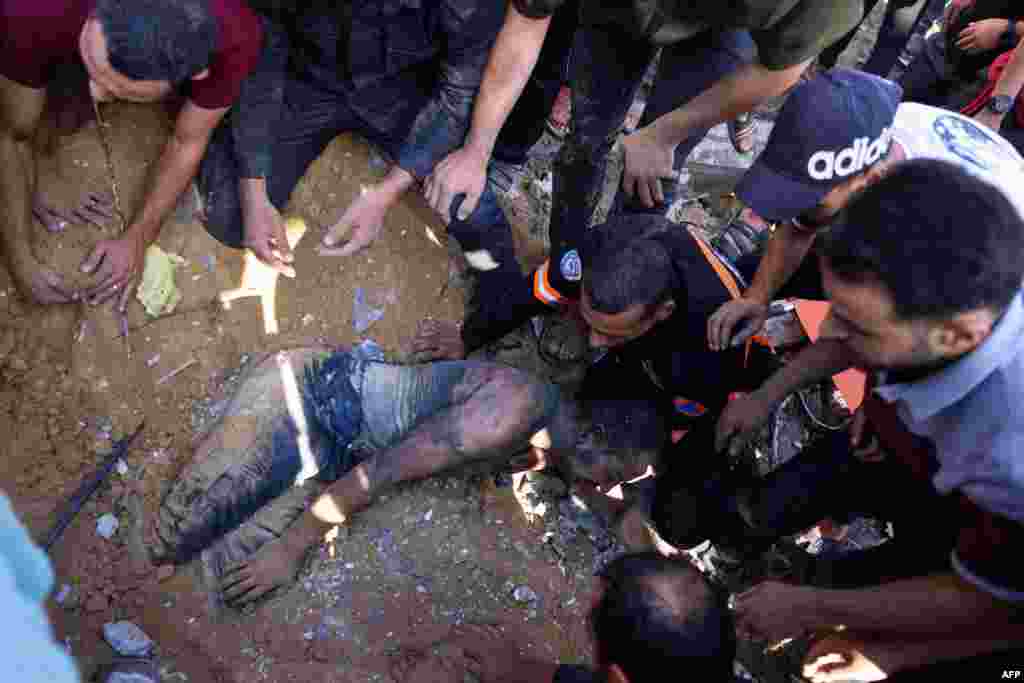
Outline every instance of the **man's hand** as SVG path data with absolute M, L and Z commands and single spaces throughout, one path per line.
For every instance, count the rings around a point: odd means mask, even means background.
M 488 156 L 467 145 L 451 153 L 435 167 L 424 183 L 424 195 L 429 205 L 439 214 L 446 225 L 450 223 L 452 204 L 458 195 L 464 194 L 465 198 L 459 208 L 457 219 L 466 220 L 476 208 L 486 185 Z
M 294 257 L 287 239 L 284 222 L 278 210 L 268 201 L 263 201 L 258 207 L 254 207 L 246 211 L 245 222 L 245 237 L 244 244 L 262 262 L 279 273 L 291 278 L 297 276 L 293 265 Z
M 96 284 L 85 292 L 85 300 L 91 305 L 98 305 L 118 295 L 116 307 L 119 312 L 124 313 L 144 264 L 146 244 L 132 229 L 121 237 L 113 240 L 103 240 L 96 245 L 91 253 L 83 262 L 81 267 L 82 273 L 90 273 L 94 275 Z
M 990 111 L 986 108 L 982 108 L 979 112 L 974 115 L 974 120 L 984 124 L 992 130 L 998 133 L 1001 128 L 1005 115 Z
M 673 167 L 675 149 L 677 145 L 666 145 L 658 140 L 651 125 L 623 138 L 624 157 L 623 190 L 630 199 L 638 198 L 645 207 L 652 208 L 656 205 L 664 202 L 664 195 L 661 184 L 662 179 L 674 181 L 676 177 Z
M 11 271 L 15 286 L 23 297 L 41 305 L 51 304 L 68 303 L 79 300 L 79 294 L 68 288 L 59 274 L 51 269 L 28 257 L 23 257 L 12 264 Z
M 968 24 L 960 33 L 957 39 L 957 46 L 968 54 L 976 54 L 995 49 L 999 45 L 1001 37 L 1008 29 L 1008 20 L 999 18 L 981 20 Z
M 774 405 L 764 401 L 756 392 L 738 398 L 728 403 L 719 418 L 716 426 L 715 445 L 716 452 L 721 452 L 728 447 L 728 452 L 731 457 L 736 457 L 756 431 L 769 419 Z
M 736 626 L 738 634 L 751 639 L 760 640 L 775 644 L 789 638 L 801 636 L 804 632 L 820 627 L 814 614 L 814 607 L 817 589 L 774 581 L 765 581 L 735 597 Z
M 375 189 L 369 189 L 361 194 L 347 209 L 339 221 L 331 228 L 323 239 L 319 254 L 330 256 L 347 256 L 352 255 L 372 244 L 378 238 L 383 226 L 383 220 L 390 203 L 385 201 L 383 196 Z M 349 241 L 340 247 L 336 247 L 342 235 L 350 232 Z
M 748 333 L 744 333 L 744 338 L 737 340 L 741 343 L 755 334 L 762 328 L 768 316 L 768 306 L 762 302 L 746 298 L 740 298 L 725 303 L 709 318 L 707 326 L 708 343 L 710 350 L 721 351 L 729 348 L 735 327 L 745 319 L 748 323 Z
M 816 642 L 810 649 L 804 659 L 803 676 L 814 683 L 833 683 L 848 682 L 867 683 L 887 679 L 890 667 L 885 662 L 886 648 L 874 642 L 867 643 L 837 636 L 830 636 Z
M 850 441 L 854 456 L 863 462 L 880 462 L 885 459 L 885 455 L 881 448 L 876 435 L 867 419 L 863 404 L 855 412 L 849 428 Z
M 943 18 L 943 28 L 946 29 L 955 23 L 961 12 L 973 6 L 975 0 L 953 0 L 945 6 Z

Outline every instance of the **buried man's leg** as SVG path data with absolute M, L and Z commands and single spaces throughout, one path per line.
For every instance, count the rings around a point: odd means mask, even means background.
M 514 369 L 494 364 L 452 362 L 406 367 L 370 362 L 356 382 L 363 403 L 364 437 L 380 450 L 329 487 L 281 538 L 264 546 L 251 560 L 230 567 L 221 581 L 226 602 L 239 605 L 256 599 L 294 579 L 308 550 L 317 544 L 331 527 L 346 522 L 351 515 L 370 504 L 381 491 L 398 482 L 424 478 L 459 465 L 488 460 L 499 463 L 536 441 L 542 447 L 551 447 L 549 440 L 561 438 L 546 428 L 562 408 L 557 389 Z

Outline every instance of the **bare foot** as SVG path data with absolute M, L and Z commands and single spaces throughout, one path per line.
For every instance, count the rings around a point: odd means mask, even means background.
M 221 589 L 225 603 L 233 607 L 240 607 L 264 597 L 276 589 L 294 582 L 304 565 L 307 553 L 315 546 L 315 540 L 311 542 L 308 537 L 296 534 L 292 536 L 287 535 L 264 545 L 250 560 L 227 567 L 221 579 Z
M 417 333 L 412 342 L 412 350 L 422 361 L 433 360 L 462 360 L 467 356 L 461 333 L 461 324 L 449 321 L 427 319 L 420 322 Z

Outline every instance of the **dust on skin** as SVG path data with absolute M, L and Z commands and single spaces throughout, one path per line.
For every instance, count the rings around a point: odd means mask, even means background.
M 336 666 L 311 659 L 298 614 L 310 612 L 309 598 L 296 595 L 294 603 L 269 603 L 250 619 L 223 623 L 209 611 L 208 594 L 184 569 L 170 577 L 145 563 L 146 534 L 126 511 L 137 503 L 150 519 L 170 483 L 193 452 L 192 410 L 217 393 L 226 372 L 239 366 L 240 357 L 297 346 L 355 342 L 351 319 L 354 289 L 397 290 L 397 300 L 368 332 L 394 358 L 401 358 L 421 317 L 461 320 L 464 293 L 454 286 L 438 297 L 449 271 L 448 252 L 426 237 L 426 226 L 443 237 L 444 229 L 418 197 L 412 195 L 390 212 L 380 242 L 349 260 L 318 258 L 313 251 L 318 234 L 298 245 L 296 281 L 280 279 L 277 294 L 280 335 L 264 336 L 258 300 L 237 301 L 230 312 L 213 305 L 218 294 L 239 285 L 243 257 L 211 240 L 199 224 L 169 221 L 159 239 L 159 246 L 188 260 L 176 278 L 183 297 L 176 315 L 149 321 L 137 303 L 129 305 L 129 344 L 117 338 L 119 331 L 112 308 L 71 305 L 37 309 L 20 301 L 6 272 L 0 270 L 0 430 L 16 436 L 0 446 L 0 485 L 35 534 L 42 535 L 65 497 L 95 468 L 111 440 L 133 429 L 144 416 L 147 427 L 126 459 L 129 475 L 115 475 L 83 510 L 52 553 L 59 583 L 74 586 L 76 608 L 50 606 L 58 639 L 71 638 L 72 651 L 87 677 L 110 655 L 98 636 L 102 623 L 118 618 L 133 619 L 158 641 L 167 665 L 195 680 L 311 680 L 336 673 Z M 343 135 L 314 165 L 294 194 L 291 210 L 307 218 L 314 234 L 334 222 L 363 185 L 375 181 L 366 144 Z M 154 161 L 170 127 L 162 107 L 113 103 L 104 108 L 122 193 L 138 197 L 147 166 Z M 79 135 L 57 138 L 54 157 L 42 159 L 40 186 L 57 206 L 73 206 L 102 185 L 103 159 L 87 128 Z M 361 658 L 349 648 L 353 680 L 381 679 L 388 663 L 377 649 Z M 387 621 L 405 623 L 424 609 L 420 600 L 391 601 Z M 95 519 L 108 511 L 117 514 L 123 524 L 112 542 L 95 535 Z M 536 570 L 496 546 L 479 550 L 529 574 Z M 156 381 L 191 358 L 199 362 L 163 385 Z M 99 239 L 96 226 L 72 225 L 83 238 Z M 521 534 L 520 519 L 508 517 L 503 528 Z M 419 630 L 439 627 L 426 619 Z M 534 629 L 534 643 L 547 641 Z

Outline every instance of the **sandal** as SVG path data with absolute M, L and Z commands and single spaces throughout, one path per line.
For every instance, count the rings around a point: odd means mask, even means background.
M 736 117 L 728 122 L 728 131 L 730 140 L 735 151 L 740 154 L 749 154 L 753 152 L 755 144 L 755 139 L 756 123 L 753 115 L 750 111 Z

